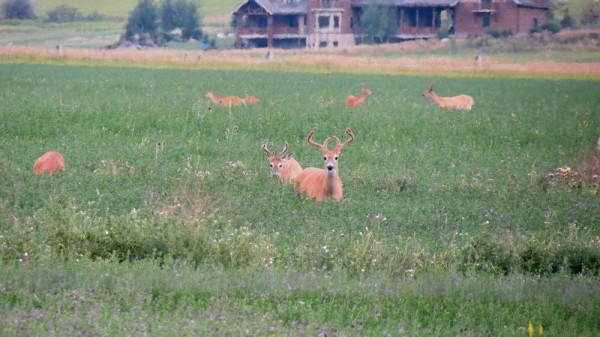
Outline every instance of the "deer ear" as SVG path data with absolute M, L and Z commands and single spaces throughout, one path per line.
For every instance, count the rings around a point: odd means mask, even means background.
M 284 155 L 282 159 L 284 160 L 288 160 L 292 159 L 293 155 L 293 153 L 288 153 Z

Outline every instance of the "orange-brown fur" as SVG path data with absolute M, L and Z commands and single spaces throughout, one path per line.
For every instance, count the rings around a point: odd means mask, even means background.
M 343 186 L 342 181 L 339 177 L 338 172 L 338 160 L 340 152 L 343 148 L 354 140 L 354 136 L 351 130 L 347 127 L 346 132 L 351 138 L 343 143 L 335 135 L 333 137 L 337 145 L 332 151 L 327 148 L 331 138 L 327 138 L 323 144 L 318 144 L 312 141 L 312 137 L 316 131 L 315 127 L 308 136 L 308 143 L 322 150 L 324 156 L 325 166 L 326 169 L 311 167 L 305 169 L 294 179 L 295 190 L 300 193 L 305 193 L 310 197 L 318 201 L 322 201 L 331 196 L 338 201 L 343 200 Z
M 257 97 L 253 96 L 249 96 L 247 95 L 243 100 L 245 104 L 256 104 L 260 102 L 260 101 Z
M 246 104 L 242 98 L 236 96 L 232 96 L 220 97 L 216 96 L 212 90 L 209 90 L 204 96 L 204 97 L 209 99 L 214 103 L 219 105 L 226 106 L 239 105 Z
M 265 143 L 262 148 L 267 154 L 269 160 L 270 166 L 270 176 L 275 176 L 279 177 L 280 181 L 287 183 L 292 182 L 295 177 L 302 171 L 302 167 L 300 165 L 293 157 L 293 153 L 284 153 L 288 150 L 288 145 L 286 141 L 284 149 L 277 157 L 273 151 L 269 151 Z
M 442 108 L 454 109 L 459 110 L 471 110 L 473 105 L 474 101 L 472 97 L 467 95 L 462 95 L 450 97 L 441 97 L 436 94 L 433 90 L 433 88 L 431 84 L 427 91 L 423 92 L 423 96 L 429 97 L 437 104 Z
M 65 169 L 65 162 L 63 156 L 59 152 L 51 151 L 46 153 L 37 159 L 34 164 L 33 168 L 35 175 L 42 175 L 46 174 L 53 175 L 54 173 L 59 174 L 64 173 Z
M 347 96 L 345 102 L 347 107 L 355 107 L 363 103 L 363 102 L 366 98 L 368 96 L 372 95 L 373 93 L 370 89 L 364 86 L 360 86 L 362 87 L 362 91 L 360 96 L 356 97 L 352 95 Z

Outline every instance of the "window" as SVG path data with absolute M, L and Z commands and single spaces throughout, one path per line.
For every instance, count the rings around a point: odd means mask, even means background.
M 295 28 L 298 27 L 298 22 L 299 24 L 298 17 L 294 16 L 291 16 L 289 20 L 289 27 Z
M 338 47 L 339 46 L 339 42 L 338 41 L 334 41 L 333 43 L 333 47 Z
M 327 41 L 321 41 L 319 45 L 320 48 L 324 48 L 328 46 L 328 45 Z
M 258 19 L 258 27 L 261 28 L 266 28 L 267 26 L 267 18 L 263 16 Z
M 489 27 L 490 25 L 490 17 L 486 15 L 487 16 L 483 16 L 483 27 Z
M 533 18 L 533 27 L 536 28 L 538 27 L 538 20 L 537 18 Z
M 244 28 L 248 28 L 249 26 L 249 20 L 248 15 L 243 15 L 242 18 L 242 25 Z
M 319 28 L 327 28 L 329 27 L 329 23 L 330 19 L 329 16 L 319 16 L 318 18 L 318 22 Z
M 339 28 L 340 26 L 340 17 L 338 16 L 334 16 L 334 26 L 335 28 Z

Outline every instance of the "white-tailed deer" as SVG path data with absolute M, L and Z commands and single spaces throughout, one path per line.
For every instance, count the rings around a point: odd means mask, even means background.
M 37 159 L 34 164 L 33 168 L 35 175 L 42 175 L 46 174 L 53 175 L 54 173 L 59 174 L 64 173 L 65 169 L 65 162 L 63 156 L 59 152 L 51 151 L 46 153 Z
M 328 145 L 331 139 L 328 137 L 323 144 L 319 144 L 313 141 L 312 138 L 316 132 L 316 127 L 309 134 L 307 138 L 308 143 L 313 146 L 318 148 L 323 152 L 325 169 L 310 167 L 303 170 L 295 179 L 295 190 L 300 193 L 305 192 L 310 197 L 318 201 L 322 201 L 328 197 L 332 197 L 339 201 L 343 200 L 343 186 L 338 174 L 338 161 L 340 153 L 343 148 L 354 140 L 354 135 L 350 128 L 346 128 L 345 132 L 349 135 L 349 139 L 342 143 L 337 136 L 332 136 L 336 143 L 336 147 L 332 150 L 328 150 Z
M 433 84 L 431 84 L 428 89 L 428 90 L 423 93 L 423 96 L 429 97 L 439 106 L 443 108 L 463 110 L 471 110 L 473 105 L 474 101 L 472 97 L 467 95 L 462 95 L 450 97 L 441 97 L 436 94 L 433 90 Z
M 209 90 L 209 91 L 205 93 L 204 97 L 209 99 L 214 103 L 218 105 L 227 106 L 240 105 L 245 104 L 244 100 L 239 97 L 235 96 L 219 97 L 216 96 L 212 90 Z
M 363 85 L 361 85 L 362 91 L 360 96 L 356 97 L 352 95 L 347 96 L 345 102 L 347 107 L 355 107 L 363 103 L 367 96 L 369 96 L 373 94 L 373 92 L 368 88 Z
M 293 157 L 293 153 L 285 153 L 288 149 L 288 144 L 289 143 L 285 142 L 283 150 L 276 157 L 274 151 L 269 151 L 265 142 L 262 147 L 263 151 L 265 151 L 267 155 L 268 159 L 270 163 L 270 176 L 276 176 L 283 182 L 287 183 L 292 181 L 302 170 L 302 168 L 297 161 Z
M 257 97 L 253 96 L 246 95 L 246 96 L 243 100 L 245 104 L 256 104 L 260 102 L 260 101 Z

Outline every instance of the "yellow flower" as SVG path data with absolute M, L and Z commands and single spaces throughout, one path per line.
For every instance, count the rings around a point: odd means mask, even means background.
M 542 335 L 544 330 L 543 326 L 540 322 L 538 329 L 539 334 Z
M 528 325 L 528 333 L 529 337 L 533 337 L 535 331 L 531 320 L 529 320 Z

